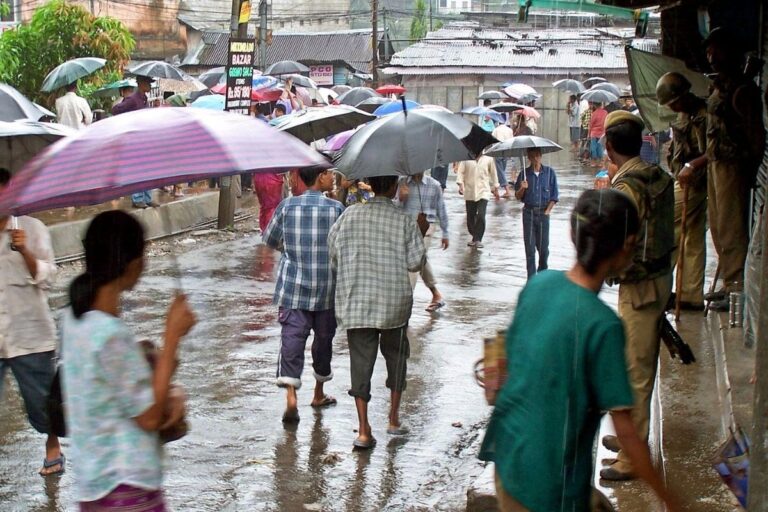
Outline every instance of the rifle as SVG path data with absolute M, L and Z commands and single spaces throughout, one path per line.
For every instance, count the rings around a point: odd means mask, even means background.
M 696 362 L 695 357 L 690 347 L 682 338 L 669 321 L 666 315 L 662 317 L 660 333 L 660 337 L 666 346 L 672 358 L 679 358 L 682 364 L 686 365 Z

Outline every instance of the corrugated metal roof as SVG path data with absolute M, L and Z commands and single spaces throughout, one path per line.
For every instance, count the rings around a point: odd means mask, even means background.
M 448 25 L 444 28 L 430 34 L 423 40 L 394 55 L 387 72 L 399 74 L 465 74 L 473 68 L 483 68 L 499 74 L 518 74 L 526 70 L 526 74 L 535 74 L 538 69 L 542 72 L 608 72 L 627 69 L 624 47 L 630 40 L 613 36 L 606 36 L 593 29 L 571 29 L 520 31 L 481 28 L 477 23 L 461 22 Z M 646 48 L 658 48 L 658 41 L 637 40 L 639 46 Z
M 366 72 L 370 72 L 371 50 L 371 29 L 363 29 L 335 32 L 289 33 L 278 32 L 273 34 L 272 44 L 267 47 L 267 65 L 283 60 L 293 60 L 308 64 L 318 64 L 336 62 L 343 62 L 353 69 Z M 204 32 L 203 37 L 204 47 L 200 50 L 196 48 L 192 49 L 199 57 L 184 60 L 190 63 L 195 59 L 200 66 L 222 66 L 226 64 L 229 35 L 223 32 Z

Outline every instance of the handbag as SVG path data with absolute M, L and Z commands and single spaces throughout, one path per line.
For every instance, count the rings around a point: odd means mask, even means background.
M 495 405 L 495 401 L 498 393 L 506 381 L 508 372 L 507 367 L 506 344 L 506 330 L 498 330 L 495 336 L 484 338 L 484 357 L 478 360 L 475 365 L 475 377 L 477 382 L 485 391 L 485 397 L 488 405 Z

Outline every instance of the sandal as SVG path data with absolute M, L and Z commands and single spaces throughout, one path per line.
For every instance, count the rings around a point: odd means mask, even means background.
M 357 437 L 353 442 L 353 450 L 368 450 L 374 448 L 377 443 L 376 438 L 372 437 L 366 441 L 362 441 Z
M 446 304 L 444 300 L 441 300 L 436 302 L 432 302 L 424 309 L 428 312 L 435 312 L 444 307 Z
M 59 457 L 52 460 L 44 459 L 43 468 L 39 471 L 39 475 L 43 477 L 54 476 L 58 476 L 63 475 L 65 471 L 65 467 L 66 459 L 62 452 Z M 56 466 L 59 466 L 59 469 L 52 471 L 45 471 Z
M 321 408 L 326 407 L 337 404 L 337 400 L 333 397 L 329 395 L 325 395 L 322 400 L 318 403 L 313 403 L 309 405 L 314 408 Z

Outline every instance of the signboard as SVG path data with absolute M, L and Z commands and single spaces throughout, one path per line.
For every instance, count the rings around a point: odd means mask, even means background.
M 226 85 L 226 96 L 225 111 L 248 115 L 250 110 L 255 46 L 255 38 L 231 38 L 229 44 L 229 50 L 226 70 L 227 74 Z
M 310 66 L 310 77 L 316 84 L 321 85 L 334 85 L 333 76 L 334 70 L 333 65 L 317 65 L 315 66 Z

